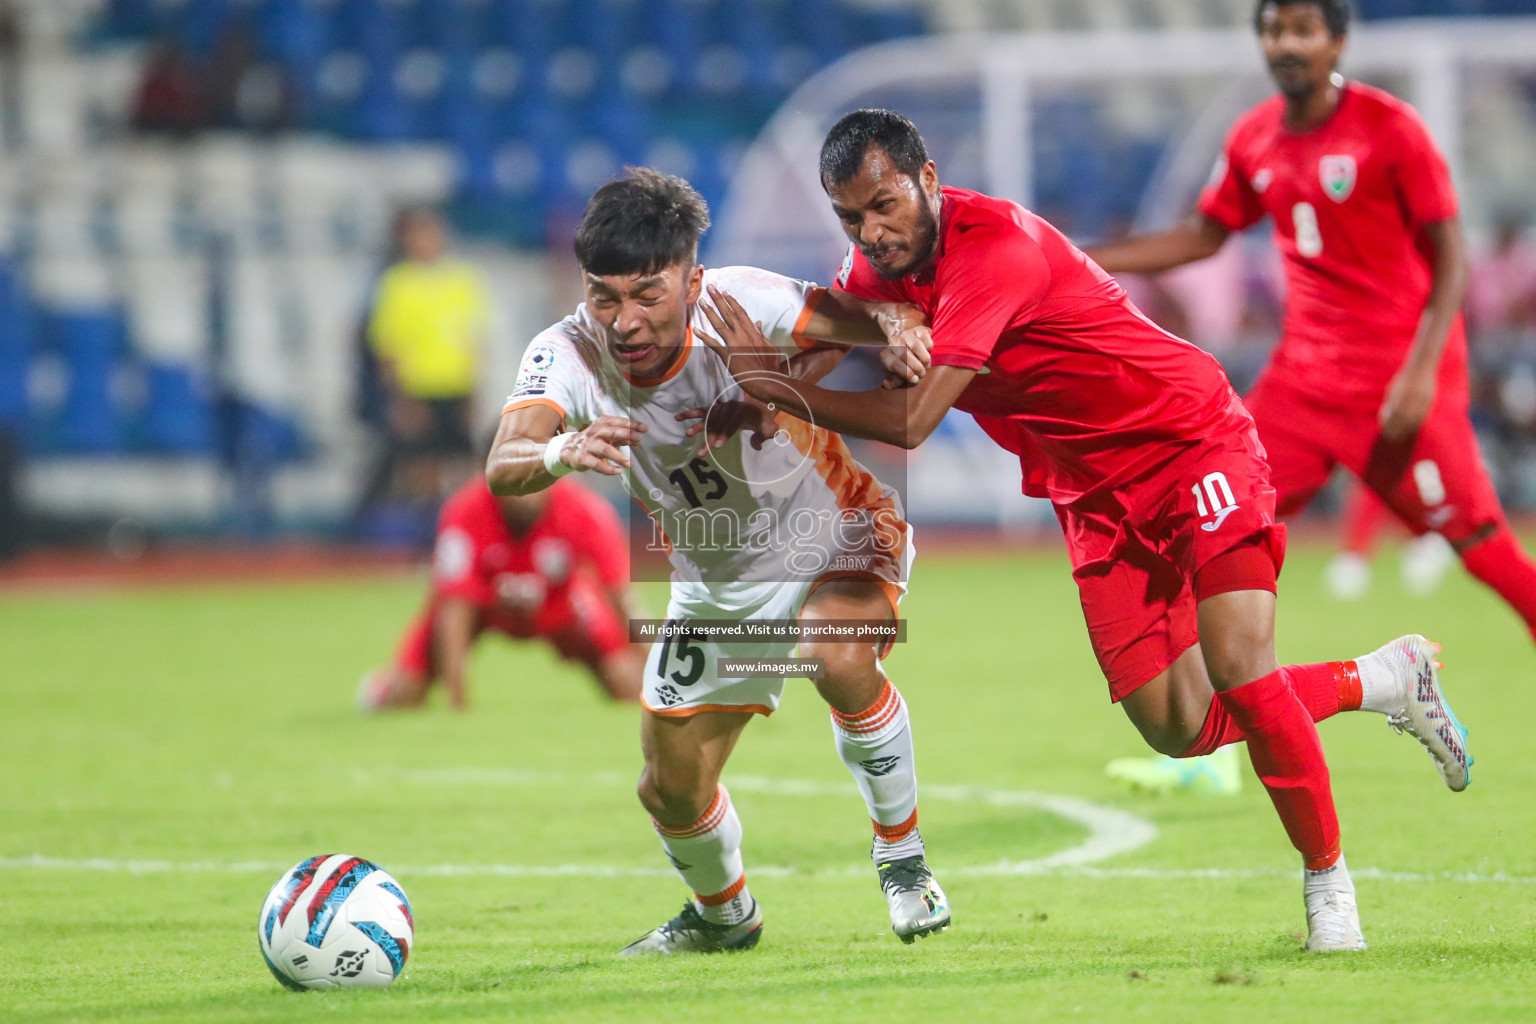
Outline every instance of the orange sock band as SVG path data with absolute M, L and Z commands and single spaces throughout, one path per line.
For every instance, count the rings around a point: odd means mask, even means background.
M 907 837 L 917 827 L 918 813 L 915 807 L 912 814 L 904 821 L 896 825 L 890 826 L 883 825 L 877 821 L 872 820 L 874 831 L 879 838 L 888 842 L 896 842 Z
M 688 839 L 695 838 L 717 828 L 723 821 L 729 807 L 729 802 L 722 787 L 717 787 L 715 798 L 704 814 L 694 822 L 685 826 L 667 826 L 652 818 L 653 828 L 662 836 L 673 839 Z
M 853 734 L 862 734 L 874 732 L 888 724 L 900 711 L 903 705 L 899 694 L 888 679 L 873 704 L 861 711 L 850 715 L 831 708 L 831 715 L 838 726 L 846 732 Z
M 698 901 L 704 906 L 720 906 L 726 903 L 740 893 L 746 887 L 745 876 L 743 875 L 730 886 L 718 893 L 711 895 L 704 895 L 696 894 Z

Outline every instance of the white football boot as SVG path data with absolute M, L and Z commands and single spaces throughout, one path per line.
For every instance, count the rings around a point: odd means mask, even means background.
M 1319 890 L 1305 894 L 1308 925 L 1307 951 L 1315 952 L 1361 951 L 1368 947 L 1360 927 L 1357 904 L 1353 893 L 1333 890 Z
M 667 955 L 683 953 L 711 953 L 749 950 L 757 944 L 761 936 L 764 916 L 755 900 L 747 920 L 735 925 L 714 924 L 705 920 L 694 902 L 688 902 L 679 915 L 642 936 L 619 951 L 619 955 Z
M 1304 898 L 1307 911 L 1308 929 L 1307 950 L 1313 952 L 1359 951 L 1368 948 L 1360 927 L 1354 887 L 1344 858 L 1341 853 L 1333 866 L 1320 871 L 1303 870 Z
M 946 896 L 920 855 L 897 859 L 879 864 L 877 869 L 882 889 L 887 899 L 893 932 L 906 944 L 911 944 L 916 938 L 947 930 L 951 923 L 951 910 Z
M 1470 769 L 1474 762 L 1467 749 L 1468 732 L 1456 717 L 1445 699 L 1438 677 L 1438 645 L 1419 635 L 1408 635 L 1392 641 L 1366 657 L 1382 660 L 1398 678 L 1403 704 L 1399 710 L 1388 712 L 1388 724 L 1397 732 L 1414 736 L 1428 751 L 1448 788 L 1459 793 L 1470 784 Z

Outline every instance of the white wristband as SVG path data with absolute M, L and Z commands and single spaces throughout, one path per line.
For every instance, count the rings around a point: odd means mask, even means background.
M 543 463 L 548 473 L 556 478 L 574 471 L 576 467 L 564 463 L 561 459 L 561 454 L 568 439 L 574 436 L 574 431 L 556 435 L 546 444 L 543 454 Z

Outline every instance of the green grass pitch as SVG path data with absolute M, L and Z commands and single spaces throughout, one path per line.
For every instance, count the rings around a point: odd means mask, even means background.
M 767 914 L 764 940 L 753 954 L 639 963 L 615 958 L 616 948 L 678 911 L 685 897 L 631 792 L 639 762 L 635 709 L 605 704 L 582 676 L 538 647 L 487 642 L 475 658 L 471 712 L 359 717 L 350 703 L 359 673 L 387 656 L 421 592 L 415 580 L 383 580 L 0 596 L 0 1021 L 792 1020 L 797 1021 L 1529 1021 L 1536 1018 L 1536 756 L 1536 654 L 1514 615 L 1459 572 L 1430 600 L 1398 595 L 1389 559 L 1366 603 L 1332 603 L 1320 584 L 1324 551 L 1297 548 L 1283 578 L 1278 646 L 1286 662 L 1355 656 L 1404 631 L 1423 631 L 1445 644 L 1446 690 L 1471 733 L 1475 782 L 1464 795 L 1446 792 L 1421 748 L 1373 715 L 1346 715 L 1322 725 L 1370 952 L 1326 958 L 1304 955 L 1297 859 L 1252 775 L 1241 797 L 1141 799 L 1116 790 L 1101 774 L 1105 759 L 1143 749 L 1096 672 L 1063 557 L 1044 553 L 919 558 L 908 606 L 910 638 L 886 663 L 913 709 L 930 860 L 954 901 L 955 928 L 907 947 L 893 937 L 867 855 L 868 829 L 856 791 L 833 752 L 825 710 L 805 681 L 792 682 L 781 713 L 750 727 L 727 773 L 745 825 L 748 877 Z M 286 866 L 322 851 L 364 855 L 397 874 L 416 907 L 417 941 L 403 978 L 386 991 L 291 994 L 272 981 L 256 952 L 255 917 L 266 890 Z M 1059 796 L 1134 815 L 1156 828 L 1149 842 L 1081 867 L 1019 868 L 1080 847 L 1098 833 L 1027 794 Z

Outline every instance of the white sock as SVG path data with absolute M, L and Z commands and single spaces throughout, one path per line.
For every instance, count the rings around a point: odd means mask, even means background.
M 715 800 L 698 820 L 688 826 L 668 827 L 653 820 L 653 825 L 672 864 L 693 891 L 701 914 L 705 920 L 716 924 L 735 925 L 750 917 L 754 902 L 746 886 L 740 847 L 743 834 L 742 826 L 724 786 L 718 786 Z
M 910 724 L 906 703 L 889 680 L 872 706 L 851 716 L 832 710 L 832 725 L 838 753 L 852 775 L 863 796 L 876 833 L 871 855 L 877 865 L 892 860 L 925 854 L 923 844 L 917 825 L 917 781 Z
M 1406 706 L 1407 698 L 1405 677 L 1394 670 L 1386 652 L 1377 651 L 1354 659 L 1360 677 L 1362 697 L 1361 710 L 1393 715 L 1401 713 Z
M 1353 895 L 1355 890 L 1342 853 L 1332 867 L 1318 871 L 1304 870 L 1304 894 L 1325 891 L 1343 892 Z

